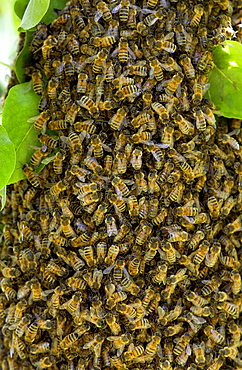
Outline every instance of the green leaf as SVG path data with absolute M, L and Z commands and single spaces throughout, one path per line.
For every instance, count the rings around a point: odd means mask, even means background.
M 8 182 L 14 170 L 16 162 L 16 155 L 14 145 L 9 136 L 5 128 L 1 125 L 0 126 L 0 189 L 2 189 Z
M 18 81 L 21 83 L 25 82 L 26 78 L 25 72 L 25 68 L 26 66 L 31 64 L 32 58 L 32 54 L 30 53 L 29 46 L 33 38 L 34 37 L 28 33 L 30 32 L 26 32 L 26 36 L 24 46 L 20 53 L 19 53 L 15 63 L 15 71 Z
M 213 53 L 215 66 L 209 75 L 210 89 L 209 87 L 208 95 L 217 108 L 216 113 L 225 117 L 242 119 L 242 111 L 241 107 L 242 99 L 242 45 L 234 41 L 228 41 L 222 45 L 217 46 Z
M 23 84 L 17 85 L 11 88 L 5 102 L 3 113 L 3 125 L 7 131 L 10 139 L 13 143 L 15 148 L 17 161 L 14 171 L 8 183 L 9 184 L 19 181 L 25 177 L 22 171 L 22 166 L 27 163 L 28 163 L 34 150 L 29 146 L 36 146 L 39 144 L 38 140 L 38 136 L 34 128 L 33 124 L 27 122 L 30 118 L 39 114 L 38 109 L 38 105 L 40 97 L 34 93 L 32 86 L 32 82 L 28 82 Z
M 48 25 L 49 24 L 56 18 L 57 18 L 57 13 L 53 10 L 56 9 L 62 9 L 65 7 L 67 0 L 50 0 L 50 4 L 48 10 L 44 16 L 42 20 L 42 21 Z
M 21 20 L 23 16 L 26 8 L 29 2 L 29 0 L 16 0 L 16 1 L 14 5 L 14 11 L 17 16 L 18 16 Z
M 6 193 L 7 187 L 5 186 L 0 190 L 1 204 L 0 211 L 2 211 L 5 205 L 6 201 Z
M 50 3 L 50 0 L 30 0 L 26 9 L 25 10 L 19 29 L 27 30 L 32 28 L 36 26 L 41 20 L 47 11 Z

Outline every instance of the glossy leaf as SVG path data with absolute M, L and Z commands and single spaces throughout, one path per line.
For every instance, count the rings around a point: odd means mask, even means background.
M 8 182 L 14 170 L 16 162 L 16 155 L 14 145 L 12 141 L 11 141 L 7 132 L 5 128 L 1 125 L 0 126 L 0 189 L 2 189 Z
M 25 177 L 22 171 L 23 164 L 28 163 L 34 150 L 30 146 L 38 146 L 38 136 L 34 128 L 32 123 L 27 122 L 30 118 L 38 115 L 38 105 L 40 97 L 34 93 L 32 86 L 32 82 L 28 82 L 23 84 L 17 85 L 11 88 L 5 103 L 3 113 L 3 125 L 6 129 L 10 138 L 14 145 L 17 159 L 14 171 L 8 183 L 8 184 L 16 182 L 24 178 Z
M 0 211 L 2 211 L 6 203 L 6 192 L 7 188 L 5 185 L 0 191 L 1 202 Z
M 23 16 L 26 8 L 29 2 L 29 0 L 16 0 L 14 6 L 14 11 L 17 16 L 18 16 L 21 20 Z
M 234 41 L 228 41 L 223 45 L 219 45 L 214 52 L 214 60 L 215 66 L 209 75 L 209 79 L 210 87 L 208 93 L 208 97 L 210 98 L 217 108 L 216 113 L 225 117 L 242 119 L 242 111 L 241 107 L 242 97 L 242 45 Z
M 50 1 L 51 0 L 30 0 L 26 8 L 19 28 L 24 30 L 28 30 L 34 27 L 40 22 L 47 11 L 49 7 Z
M 26 31 L 26 36 L 23 49 L 21 51 L 18 55 L 18 56 L 15 63 L 15 71 L 18 81 L 21 83 L 25 82 L 26 78 L 25 72 L 25 68 L 26 66 L 31 64 L 32 58 L 32 56 L 29 49 L 29 46 L 33 38 L 34 37 L 27 32 Z

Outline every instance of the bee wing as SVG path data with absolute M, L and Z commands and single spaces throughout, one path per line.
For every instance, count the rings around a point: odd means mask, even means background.
M 194 218 L 184 215 L 181 216 L 188 222 L 192 224 L 194 224 L 195 223 Z
M 133 60 L 136 60 L 136 57 L 132 50 L 128 47 L 128 51 Z
M 118 5 L 112 9 L 112 13 L 114 14 L 118 12 L 120 9 L 121 8 L 121 4 Z
M 94 17 L 94 22 L 98 22 L 102 16 L 103 13 L 101 11 L 97 10 Z
M 206 323 L 206 320 L 204 318 L 193 315 L 193 322 L 196 324 L 202 324 Z
M 114 264 L 110 266 L 103 271 L 103 274 L 109 274 L 114 267 L 116 265 Z
M 190 344 L 187 344 L 186 349 L 186 353 L 189 357 L 192 353 L 192 352 Z
M 174 35 L 174 32 L 171 32 L 167 34 L 163 39 L 163 41 L 167 41 L 173 39 Z
M 124 350 L 125 346 L 125 344 L 123 344 L 117 351 L 117 355 L 118 357 L 121 356 Z
M 110 336 L 106 338 L 108 341 L 114 341 L 118 339 L 120 337 L 118 336 Z
M 56 156 L 53 156 L 45 158 L 40 162 L 45 165 L 49 164 L 49 163 L 54 161 L 55 157 Z
M 36 115 L 38 116 L 34 116 L 28 119 L 27 121 L 28 123 L 32 123 L 36 121 L 39 117 L 41 115 Z

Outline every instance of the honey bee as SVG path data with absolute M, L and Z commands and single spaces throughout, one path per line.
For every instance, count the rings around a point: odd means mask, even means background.
M 121 282 L 122 290 L 126 291 L 133 295 L 137 295 L 139 293 L 140 289 L 133 281 L 131 278 L 127 277 L 125 277 Z
M 157 10 L 153 12 L 144 18 L 144 24 L 149 27 L 150 27 L 155 24 L 158 20 L 161 21 L 163 19 L 164 15 L 164 10 L 162 7 Z
M 173 336 L 179 333 L 183 330 L 183 323 L 177 323 L 179 324 L 174 324 L 176 325 L 166 327 L 163 333 L 165 337 L 168 337 Z
M 85 94 L 87 89 L 87 87 L 88 75 L 85 73 L 82 72 L 78 74 L 77 91 L 77 93 Z
M 102 17 L 105 22 L 111 22 L 112 20 L 112 15 L 107 4 L 103 1 L 101 1 L 96 4 L 97 11 L 94 17 L 94 21 L 97 22 L 98 22 L 101 17 Z
M 158 284 L 159 284 L 163 283 L 165 286 L 166 281 L 167 271 L 168 268 L 166 264 L 162 264 L 157 266 L 156 272 L 152 278 L 153 283 Z
M 107 230 L 107 233 L 109 237 L 114 236 L 112 235 L 117 235 L 118 233 L 118 231 L 114 217 L 110 214 L 107 214 L 105 217 L 105 222 Z
M 184 72 L 185 76 L 189 79 L 194 79 L 195 77 L 195 70 L 192 63 L 190 58 L 187 55 L 183 54 L 180 57 L 180 64 L 182 65 Z
M 121 128 L 121 126 L 128 112 L 128 111 L 127 107 L 123 107 L 118 109 L 116 115 L 115 113 L 111 119 L 110 119 L 109 123 L 110 127 L 114 130 L 120 130 Z
M 135 241 L 135 243 L 139 245 L 143 245 L 146 242 L 152 231 L 152 225 L 147 222 L 143 223 L 140 223 L 140 229 L 139 233 L 136 238 Z
M 138 319 L 134 320 L 134 322 L 130 325 L 130 329 L 133 330 L 131 331 L 136 330 L 149 329 L 151 326 L 148 319 L 144 318 L 142 319 Z
M 75 238 L 76 236 L 76 234 L 72 227 L 71 227 L 70 223 L 71 221 L 68 217 L 62 216 L 61 219 L 61 224 L 62 230 L 65 236 L 65 237 L 70 238 Z
M 56 99 L 57 97 L 57 89 L 59 85 L 59 82 L 57 78 L 56 77 L 52 77 L 49 81 L 48 83 L 47 90 L 47 94 L 50 99 Z
M 17 325 L 10 326 L 10 329 L 13 329 L 15 326 L 15 333 L 18 337 L 22 337 L 25 333 L 25 332 L 31 321 L 31 315 L 28 314 L 21 318 L 17 324 Z
M 40 71 L 37 70 L 32 73 L 32 75 L 33 87 L 34 91 L 36 94 L 41 95 L 42 93 L 42 76 L 40 72 Z
M 144 177 L 144 173 L 142 172 L 138 172 L 134 174 L 135 183 L 138 195 L 142 193 L 143 192 L 147 192 L 148 190 L 147 182 Z
M 115 93 L 114 98 L 116 101 L 120 101 L 125 99 L 126 98 L 131 102 L 133 102 L 136 97 L 141 93 L 141 91 L 137 85 L 128 85 L 126 86 L 125 86 L 120 89 Z
M 125 370 L 129 369 L 127 367 L 122 361 L 120 357 L 116 355 L 117 356 L 112 356 L 111 358 L 111 362 L 112 366 L 116 368 L 118 370 Z
M 233 294 L 237 294 L 241 291 L 242 285 L 241 277 L 240 273 L 236 270 L 232 270 L 231 273 L 232 286 L 231 289 L 233 293 Z
M 201 293 L 205 296 L 209 295 L 210 294 L 221 285 L 222 282 L 218 275 L 213 275 L 212 279 L 210 280 L 204 280 L 202 281 L 206 284 L 205 285 L 201 290 Z
M 165 124 L 167 124 L 169 120 L 169 116 L 167 111 L 165 107 L 161 104 L 157 102 L 155 102 L 151 104 L 152 109 L 159 115 L 159 119 Z
M 27 327 L 24 338 L 25 342 L 29 344 L 34 342 L 35 339 L 37 335 L 38 327 L 39 329 L 39 324 L 37 320 L 31 324 L 31 325 Z
M 150 342 L 147 343 L 144 354 L 145 354 L 152 357 L 154 356 L 158 349 L 158 345 L 159 345 L 161 340 L 161 336 L 157 333 L 155 333 L 152 337 Z
M 81 299 L 81 294 L 80 292 L 76 292 L 72 297 L 71 299 L 62 304 L 59 308 L 59 309 L 63 309 L 67 310 L 70 314 L 70 315 L 75 316 L 79 314 L 80 310 L 80 305 L 82 298 Z
M 232 234 L 236 232 L 241 230 L 242 224 L 242 217 L 240 216 L 239 216 L 231 223 L 227 224 L 227 225 L 224 229 L 224 233 L 227 234 Z
M 37 119 L 36 120 L 34 124 L 34 128 L 37 130 L 41 130 L 46 124 L 50 118 L 51 117 L 51 113 L 50 110 L 46 110 L 46 111 L 41 112 Z
M 139 357 L 144 351 L 144 347 L 141 345 L 135 347 L 133 343 L 132 342 L 129 346 L 127 351 L 123 353 L 123 354 L 125 361 L 131 361 L 137 357 Z
M 101 74 L 102 71 L 105 65 L 106 61 L 107 58 L 109 53 L 107 49 L 104 48 L 100 51 L 99 51 L 95 58 L 92 66 L 93 72 L 97 74 Z
M 177 338 L 176 344 L 173 350 L 174 354 L 178 356 L 184 351 L 191 340 L 195 333 L 191 330 L 186 331 L 181 337 Z
M 39 165 L 43 158 L 47 156 L 50 152 L 50 150 L 46 145 L 42 145 L 42 147 L 41 148 L 36 150 L 33 154 L 30 160 L 30 165 L 35 167 L 39 166 Z
M 79 336 L 80 335 L 76 332 L 72 332 L 74 333 L 71 333 L 65 336 L 61 342 L 60 343 L 60 347 L 63 349 L 67 349 L 71 346 L 72 346 L 74 342 L 78 340 Z
M 218 344 L 221 344 L 225 339 L 223 335 L 218 332 L 218 331 L 214 329 L 212 325 L 207 325 L 204 329 L 204 333 L 214 342 Z
M 224 311 L 228 314 L 229 314 L 235 318 L 238 318 L 239 316 L 239 308 L 236 304 L 225 301 L 221 302 L 217 302 L 216 306 L 219 310 L 223 310 Z
M 94 213 L 93 218 L 93 220 L 97 226 L 101 224 L 104 220 L 105 216 L 106 211 L 107 213 L 108 207 L 108 206 L 104 204 L 99 204 L 97 209 Z
M 210 249 L 210 252 L 208 253 L 206 253 L 205 261 L 205 265 L 208 267 L 212 267 L 217 263 L 221 250 L 221 246 L 219 242 L 215 242 Z
M 98 117 L 97 116 L 99 112 L 98 108 L 95 104 L 94 101 L 87 96 L 82 96 L 78 102 L 79 105 L 84 108 L 88 110 L 89 114 L 94 117 Z
M 78 7 L 73 7 L 70 11 L 71 16 L 74 21 L 74 23 L 77 27 L 78 29 L 82 29 L 86 26 L 85 25 L 84 21 L 80 14 L 79 9 Z
M 224 363 L 224 359 L 220 356 L 216 358 L 215 358 L 212 364 L 213 365 L 211 365 L 206 369 L 209 370 L 219 370 L 223 364 Z
M 30 346 L 30 353 L 35 354 L 40 354 L 44 353 L 49 352 L 50 348 L 50 343 L 48 342 L 41 342 L 36 345 L 34 344 Z
M 194 10 L 193 8 L 195 14 L 193 16 L 190 22 L 191 27 L 198 27 L 199 24 L 204 13 L 204 8 L 202 4 L 198 4 L 194 6 Z
M 178 124 L 179 128 L 180 131 L 185 135 L 193 135 L 194 133 L 194 125 L 190 122 L 185 119 L 181 115 L 176 113 L 177 114 L 173 114 L 172 117 L 175 123 Z
M 196 105 L 200 104 L 201 100 L 202 100 L 203 96 L 207 90 L 209 86 L 206 79 L 202 76 L 200 78 L 196 79 L 195 80 L 193 87 L 193 91 L 192 100 L 195 105 Z
M 53 197 L 57 197 L 60 193 L 61 192 L 65 190 L 67 186 L 67 185 L 64 180 L 62 180 L 58 182 L 51 187 L 49 191 L 52 198 Z
M 173 76 L 170 80 L 165 88 L 165 91 L 167 95 L 173 95 L 176 91 L 183 80 L 184 75 L 180 72 L 179 72 Z
M 187 291 L 185 294 L 186 299 L 191 302 L 196 306 L 198 307 L 202 307 L 206 305 L 209 301 L 206 299 L 191 291 Z
M 41 184 L 39 178 L 39 177 L 34 171 L 31 167 L 26 164 L 22 167 L 22 169 L 24 174 L 27 178 L 31 184 L 32 186 L 37 187 L 41 186 Z
M 44 59 L 47 60 L 48 57 L 52 48 L 54 48 L 57 44 L 58 41 L 54 36 L 50 35 L 44 40 L 41 50 L 42 48 L 42 54 Z
M 97 175 L 102 173 L 103 172 L 103 168 L 102 167 L 94 157 L 88 157 L 86 158 L 85 158 L 83 162 L 84 162 L 85 166 L 90 170 L 94 172 L 94 174 L 98 174 Z
M 152 78 L 154 77 L 157 81 L 161 81 L 163 78 L 163 71 L 161 66 L 157 58 L 154 57 L 149 60 L 149 64 L 151 68 L 150 73 L 150 77 Z

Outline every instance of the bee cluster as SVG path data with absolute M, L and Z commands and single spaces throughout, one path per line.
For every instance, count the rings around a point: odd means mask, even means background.
M 39 138 L 41 146 L 22 169 L 28 179 L 13 185 L 2 216 L 4 240 L 0 264 L 1 277 L 0 318 L 2 329 L 0 356 L 2 369 L 48 369 L 52 370 L 144 369 L 167 370 L 184 368 L 194 370 L 242 369 L 240 352 L 242 327 L 238 319 L 242 310 L 241 275 L 242 200 L 241 125 L 240 120 L 221 120 L 218 125 L 213 114 L 214 106 L 204 97 L 208 84 L 208 73 L 213 67 L 212 48 L 233 33 L 230 24 L 231 4 L 228 0 L 190 1 L 165 1 L 149 0 L 143 2 L 71 0 L 50 25 L 39 24 L 30 47 L 34 60 L 27 72 L 31 75 L 35 92 L 41 95 L 40 114 L 34 124 L 35 129 L 41 131 Z M 46 159 L 48 163 L 39 175 L 35 170 Z

